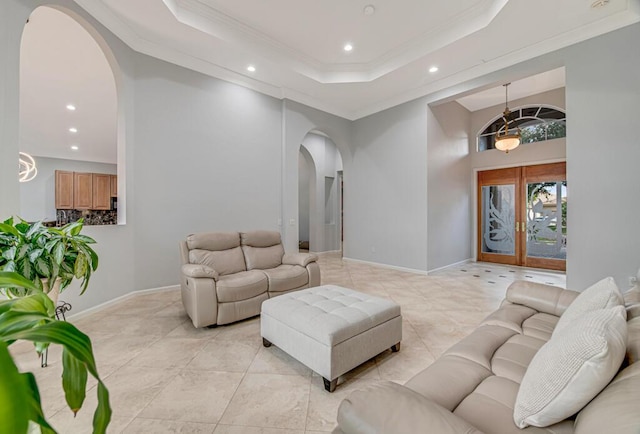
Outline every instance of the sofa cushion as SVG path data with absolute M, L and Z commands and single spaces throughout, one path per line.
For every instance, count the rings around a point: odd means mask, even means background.
M 205 265 L 213 269 L 221 276 L 232 274 L 244 271 L 246 271 L 246 268 L 243 253 L 240 247 L 237 247 L 226 250 L 218 251 L 203 250 L 199 249 L 190 250 L 189 255 L 189 261 L 193 264 L 200 264 Z
M 187 237 L 187 245 L 190 250 L 195 249 L 209 250 L 214 251 L 231 249 L 240 246 L 240 234 L 237 232 L 208 232 L 206 233 L 202 233 L 192 234 Z
M 579 413 L 575 422 L 575 434 L 598 434 L 605 433 L 628 434 L 637 434 L 640 430 L 640 363 L 636 363 L 621 371 L 605 389 L 597 396 Z
M 267 292 L 268 284 L 267 277 L 261 271 L 245 271 L 230 275 L 222 276 L 217 281 L 216 290 L 219 302 L 232 302 L 244 300 L 254 297 Z
M 573 421 L 565 421 L 546 428 L 530 427 L 522 430 L 515 425 L 513 419 L 513 410 L 518 390 L 518 384 L 507 379 L 497 376 L 491 376 L 486 379 L 471 393 L 466 397 L 453 413 L 483 432 L 489 434 L 497 433 L 504 434 L 544 433 L 555 434 L 565 434 L 573 433 Z
M 560 331 L 538 351 L 529 365 L 519 389 L 514 409 L 514 421 L 518 427 L 524 428 L 530 425 L 543 427 L 562 421 L 577 412 L 604 388 L 617 372 L 624 357 L 627 337 L 626 313 L 623 306 L 607 309 L 603 309 L 587 313 Z
M 536 313 L 522 323 L 522 333 L 525 335 L 535 337 L 544 341 L 548 341 L 551 337 L 558 321 L 558 317 L 557 316 L 544 313 Z
M 521 305 L 529 307 L 539 312 L 558 316 L 562 314 L 577 296 L 576 292 L 549 285 L 525 281 L 515 281 L 507 288 L 506 299 L 507 302 Z
M 625 305 L 623 296 L 612 277 L 608 277 L 596 283 L 582 292 L 566 310 L 559 319 L 554 332 L 554 334 L 566 327 L 586 313 L 591 311 Z
M 242 246 L 248 270 L 257 269 L 263 270 L 277 267 L 282 264 L 282 260 L 284 253 L 284 247 L 280 244 L 268 247 L 260 247 Z
M 539 339 L 534 337 L 517 334 L 512 337 L 494 353 L 491 363 L 491 367 L 492 371 L 495 375 L 503 377 L 519 384 L 522 380 L 531 361 L 539 349 L 548 341 Z
M 296 265 L 281 265 L 275 268 L 262 270 L 269 280 L 269 293 L 287 291 L 300 288 L 308 284 L 309 276 L 307 269 L 304 267 Z
M 409 389 L 395 383 L 386 381 L 378 384 L 369 385 L 365 389 L 353 391 L 339 406 L 337 418 L 341 429 L 350 433 L 380 433 L 413 434 L 420 430 L 442 434 L 482 434 L 467 422 L 442 407 Z
M 258 231 L 242 232 L 240 235 L 242 245 L 256 247 L 268 247 L 276 245 L 281 244 L 281 236 L 279 232 L 274 231 L 256 230 Z

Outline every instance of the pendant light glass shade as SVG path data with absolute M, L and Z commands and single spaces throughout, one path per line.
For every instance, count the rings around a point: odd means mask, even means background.
M 504 84 L 505 90 L 505 111 L 503 112 L 504 128 L 504 132 L 500 133 L 501 132 L 496 133 L 495 140 L 495 148 L 506 153 L 518 147 L 521 142 L 521 136 L 519 128 L 516 127 L 515 131 L 509 133 L 509 128 L 508 121 L 510 113 L 511 113 L 508 107 L 508 97 L 507 90 L 510 83 Z

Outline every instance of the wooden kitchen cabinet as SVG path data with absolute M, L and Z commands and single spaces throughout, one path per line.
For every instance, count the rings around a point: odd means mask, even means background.
M 110 210 L 111 186 L 111 175 L 105 174 L 100 174 L 92 173 L 92 202 L 91 209 L 96 210 Z
M 74 185 L 74 172 L 55 170 L 55 205 L 56 209 L 65 209 L 63 210 L 73 209 L 74 191 L 73 187 Z
M 117 175 L 110 175 L 110 196 L 113 197 L 117 197 Z
M 74 172 L 73 202 L 74 204 L 73 208 L 78 210 L 87 209 L 91 209 L 93 205 L 93 184 L 92 186 L 93 178 L 93 173 L 86 173 Z

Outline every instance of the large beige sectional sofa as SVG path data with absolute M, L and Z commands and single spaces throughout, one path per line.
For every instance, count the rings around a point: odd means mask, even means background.
M 181 293 L 183 304 L 195 327 L 223 325 L 260 314 L 262 301 L 284 293 L 320 285 L 320 271 L 315 254 L 301 253 L 286 254 L 282 245 L 280 233 L 272 231 L 252 231 L 250 232 L 214 232 L 191 234 L 180 245 L 182 266 L 181 271 Z
M 637 292 L 630 292 L 625 309 L 621 293 L 613 291 L 607 299 L 603 287 L 612 284 L 613 278 L 595 285 L 578 298 L 579 293 L 541 284 L 516 282 L 509 287 L 501 307 L 484 320 L 471 334 L 449 349 L 431 365 L 403 385 L 390 382 L 383 382 L 352 393 L 340 405 L 334 434 L 375 433 L 429 433 L 448 434 L 459 433 L 514 434 L 519 433 L 640 434 L 640 335 L 640 302 Z M 606 341 L 590 335 L 596 329 L 608 337 Z M 601 299 L 594 301 L 587 298 L 587 292 Z M 566 358 L 567 354 L 578 357 L 578 361 Z

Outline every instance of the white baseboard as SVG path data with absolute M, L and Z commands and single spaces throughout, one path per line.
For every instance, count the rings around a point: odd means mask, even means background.
M 100 311 L 124 301 L 141 295 L 150 293 L 171 291 L 180 289 L 180 285 L 172 285 L 169 286 L 139 290 L 136 290 L 92 307 L 68 316 L 68 319 L 80 319 L 86 316 Z
M 473 262 L 473 258 L 469 258 L 455 263 L 429 270 L 428 273 L 431 273 L 447 269 L 448 268 L 468 263 Z
M 369 261 L 345 257 L 343 257 L 343 260 L 351 262 L 359 263 L 374 266 L 401 271 L 417 274 L 426 275 L 429 273 L 427 271 L 397 266 Z

